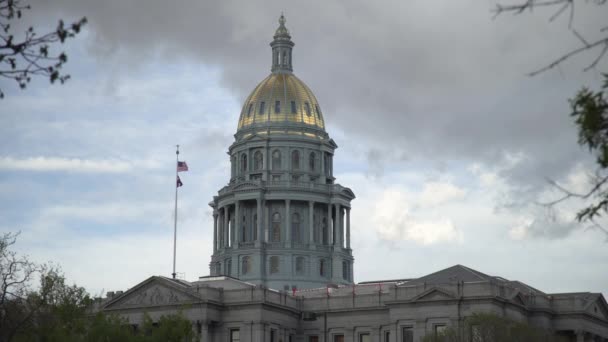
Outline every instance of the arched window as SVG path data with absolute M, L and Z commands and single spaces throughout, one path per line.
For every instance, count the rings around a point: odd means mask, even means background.
M 242 258 L 241 274 L 244 275 L 248 274 L 250 272 L 251 268 L 251 261 L 249 256 L 246 256 Z
M 262 152 L 258 151 L 256 151 L 254 155 L 254 170 L 261 170 L 263 167 L 263 157 Z
M 308 102 L 305 102 L 305 109 L 307 116 L 311 116 L 311 110 L 310 106 Z
M 258 218 L 257 214 L 254 214 L 253 219 L 253 240 L 257 240 L 258 239 L 257 235 L 258 227 Z
M 321 231 L 322 235 L 322 243 L 326 245 L 328 244 L 328 230 L 327 219 L 325 216 L 322 220 L 322 227 Z
M 316 154 L 313 152 L 311 152 L 309 156 L 309 167 L 310 171 L 315 171 L 315 170 L 316 164 L 315 166 L 316 160 Z
M 250 103 L 247 114 L 248 117 L 252 115 L 251 114 L 253 109 L 253 103 Z
M 292 227 L 292 238 L 293 242 L 300 243 L 301 241 L 300 219 L 300 215 L 297 213 L 293 213 L 292 216 L 291 229 Z
M 277 256 L 274 256 L 270 257 L 270 267 L 269 267 L 271 275 L 279 272 L 279 257 Z
M 294 150 L 292 153 L 292 169 L 297 170 L 301 169 L 300 168 L 300 155 L 298 150 Z
M 331 157 L 330 155 L 326 153 L 324 157 L 325 171 L 325 173 L 327 176 L 331 176 L 332 175 L 331 166 L 332 168 L 331 161 Z
M 300 275 L 304 274 L 304 257 L 299 256 L 299 257 L 296 258 L 295 271 L 296 275 Z
M 349 263 L 347 261 L 343 261 L 342 263 L 342 267 L 343 279 L 348 280 L 349 280 Z
M 247 171 L 247 155 L 245 154 L 244 153 L 241 157 L 241 169 L 244 173 L 245 172 Z
M 279 170 L 281 167 L 281 154 L 279 150 L 275 150 L 272 154 L 272 169 L 275 170 Z
M 280 242 L 281 240 L 281 217 L 279 213 L 275 212 L 272 217 L 272 236 L 271 241 L 274 242 Z
M 324 259 L 320 259 L 319 264 L 319 274 L 321 277 L 325 277 L 326 275 L 326 266 L 325 261 Z

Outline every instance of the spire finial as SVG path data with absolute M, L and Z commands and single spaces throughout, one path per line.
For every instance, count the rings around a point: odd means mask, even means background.
M 279 23 L 282 27 L 283 25 L 284 27 L 286 20 L 284 16 L 284 14 L 285 13 L 281 12 L 281 15 L 279 19 Z

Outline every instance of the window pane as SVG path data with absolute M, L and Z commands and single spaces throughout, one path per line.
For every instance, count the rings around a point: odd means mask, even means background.
M 413 334 L 413 328 L 411 327 L 404 327 L 403 330 L 402 338 L 402 342 L 412 342 L 414 341 Z
M 265 103 L 263 100 L 260 104 L 260 107 L 259 114 L 264 114 L 265 108 Z
M 231 342 L 240 342 L 240 331 L 237 329 L 232 329 L 230 332 L 230 338 Z
M 364 333 L 359 335 L 359 342 L 371 342 L 370 334 L 368 333 Z
M 291 101 L 291 112 L 292 114 L 296 114 L 296 105 L 295 101 Z
M 277 114 L 281 112 L 280 107 L 280 101 L 275 101 L 275 114 Z
M 344 335 L 334 335 L 334 342 L 344 342 Z

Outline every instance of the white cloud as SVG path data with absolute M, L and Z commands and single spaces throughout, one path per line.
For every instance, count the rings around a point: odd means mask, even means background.
M 9 157 L 0 157 L 0 169 L 9 170 L 14 170 L 37 171 L 43 172 L 52 171 L 61 171 L 91 173 L 119 173 L 130 172 L 137 168 L 153 168 L 158 167 L 157 163 L 153 161 L 127 161 L 111 159 L 88 159 L 38 156 L 20 159 Z
M 463 233 L 455 228 L 451 220 L 446 218 L 421 218 L 413 215 L 408 205 L 409 201 L 405 192 L 394 189 L 388 189 L 381 194 L 377 202 L 372 220 L 374 226 L 381 237 L 386 240 L 399 240 L 412 241 L 418 244 L 427 245 L 444 242 L 463 242 Z
M 421 204 L 428 206 L 434 206 L 438 205 L 454 200 L 461 199 L 465 196 L 466 192 L 462 189 L 450 183 L 442 182 L 429 182 L 424 185 L 424 188 L 419 198 Z

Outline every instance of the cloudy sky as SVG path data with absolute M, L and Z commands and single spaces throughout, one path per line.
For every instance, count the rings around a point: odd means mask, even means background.
M 3 79 L 0 84 L 7 97 L 0 102 L 0 231 L 22 231 L 16 248 L 38 262 L 51 261 L 61 265 L 69 279 L 95 293 L 128 289 L 152 274 L 171 274 L 175 143 L 192 170 L 182 176 L 179 207 L 178 273 L 190 281 L 208 273 L 212 235 L 211 213 L 207 204 L 229 178 L 227 148 L 232 143 L 242 102 L 259 81 L 270 72 L 270 43 L 280 14 L 284 11 L 294 42 L 294 72 L 313 89 L 321 104 L 330 134 L 339 145 L 334 163 L 338 182 L 353 189 L 357 197 L 351 207 L 356 281 L 420 276 L 459 263 L 486 273 L 528 283 L 547 292 L 590 291 L 608 293 L 608 246 L 606 235 L 575 222 L 574 215 L 582 204 L 569 201 L 550 211 L 540 204 L 560 196 L 546 181 L 552 179 L 572 190 L 585 191 L 594 162 L 586 150 L 579 148 L 567 101 L 582 85 L 597 87 L 608 64 L 604 59 L 595 70 L 581 72 L 597 54 L 583 54 L 535 78 L 525 75 L 581 44 L 568 29 L 568 15 L 549 21 L 556 9 L 491 18 L 495 0 L 429 1 L 264 1 L 36 0 L 24 20 L 42 30 L 53 27 L 60 17 L 70 22 L 86 15 L 89 21 L 84 32 L 63 46 L 70 58 L 66 70 L 73 77 L 67 84 L 50 86 L 47 80 L 34 80 L 25 92 Z M 575 13 L 573 27 L 590 40 L 597 38 L 608 8 L 581 2 Z

